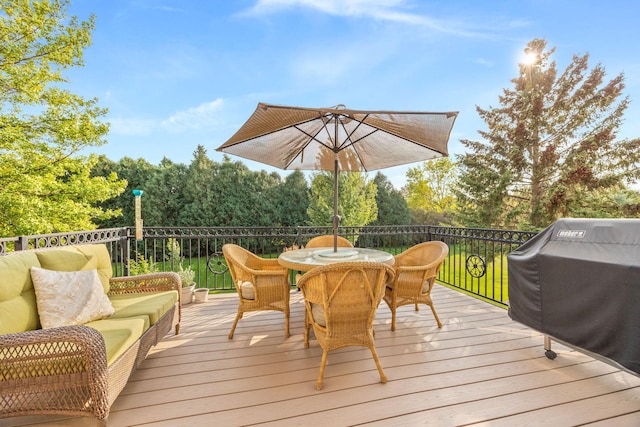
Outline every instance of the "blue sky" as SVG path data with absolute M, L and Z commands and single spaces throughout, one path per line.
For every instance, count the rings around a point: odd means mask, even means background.
M 84 52 L 85 66 L 68 71 L 69 89 L 86 97 L 98 97 L 100 106 L 110 109 L 106 119 L 111 125 L 106 144 L 91 151 L 117 161 L 126 156 L 158 164 L 163 157 L 188 165 L 198 144 L 204 145 L 210 158 L 220 162 L 222 154 L 214 151 L 250 117 L 258 102 L 309 107 L 324 107 L 343 104 L 352 109 L 424 111 L 460 111 L 449 142 L 450 155 L 463 153 L 459 139 L 479 139 L 477 131 L 485 128 L 474 107 L 497 107 L 502 89 L 510 87 L 527 41 L 541 37 L 557 48 L 553 58 L 561 71 L 565 69 L 574 54 L 590 53 L 590 65 L 603 64 L 609 79 L 624 71 L 626 78 L 626 93 L 631 100 L 619 138 L 640 138 L 640 32 L 636 23 L 640 7 L 635 0 L 445 0 L 441 1 L 395 0 L 72 0 L 67 12 L 85 20 L 91 13 L 97 16 L 92 46 Z M 405 183 L 405 170 L 417 163 L 382 171 L 398 189 Z M 288 173 L 235 157 L 254 170 L 277 170 L 283 177 Z

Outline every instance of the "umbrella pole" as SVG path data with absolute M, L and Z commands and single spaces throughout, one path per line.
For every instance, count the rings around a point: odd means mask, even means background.
M 338 166 L 338 156 L 335 152 L 334 167 L 334 207 L 333 226 L 334 242 L 333 246 L 334 248 L 334 252 L 337 252 L 337 241 L 339 221 L 338 210 L 338 173 L 339 175 Z

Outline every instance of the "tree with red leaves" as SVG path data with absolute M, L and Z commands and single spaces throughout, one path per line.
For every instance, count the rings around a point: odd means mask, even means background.
M 514 89 L 504 89 L 499 99 L 501 107 L 485 109 L 476 107 L 478 113 L 488 126 L 488 130 L 478 132 L 484 141 L 461 140 L 468 152 L 460 157 L 460 179 L 457 197 L 463 223 L 469 226 L 502 227 L 525 229 L 542 229 L 560 217 L 601 216 L 622 216 L 630 210 L 611 203 L 610 194 L 626 191 L 625 186 L 637 181 L 640 176 L 640 139 L 615 141 L 630 99 L 623 96 L 624 75 L 620 74 L 605 83 L 605 69 L 599 64 L 589 70 L 588 55 L 574 56 L 570 65 L 560 75 L 551 57 L 556 48 L 548 49 L 546 40 L 534 39 L 524 49 L 529 60 L 519 64 L 520 75 L 512 81 Z

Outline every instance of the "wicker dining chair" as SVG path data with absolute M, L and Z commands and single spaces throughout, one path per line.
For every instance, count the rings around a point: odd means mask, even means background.
M 385 284 L 394 277 L 393 269 L 385 264 L 370 262 L 339 262 L 316 268 L 303 275 L 299 283 L 304 296 L 305 308 L 304 346 L 308 349 L 310 328 L 312 328 L 323 352 L 316 388 L 320 390 L 323 386 L 323 379 L 328 352 L 346 346 L 362 346 L 370 349 L 380 375 L 380 382 L 385 383 L 386 377 L 375 349 L 374 340 L 373 321 L 384 291 Z
M 235 244 L 225 244 L 222 248 L 224 257 L 226 261 L 239 298 L 238 311 L 228 339 L 232 339 L 238 322 L 245 312 L 275 310 L 283 312 L 285 316 L 285 337 L 290 337 L 289 328 L 290 310 L 289 306 L 290 288 L 288 280 L 288 270 L 279 265 L 277 259 L 262 258 L 247 250 Z
M 324 247 L 333 247 L 334 243 L 334 235 L 321 235 L 311 238 L 307 243 L 305 247 L 307 248 Z M 337 247 L 353 247 L 353 244 L 347 239 L 341 236 L 337 236 Z
M 448 245 L 440 241 L 430 241 L 418 244 L 395 256 L 394 270 L 396 274 L 393 282 L 388 283 L 385 289 L 385 294 L 383 298 L 392 312 L 391 330 L 394 331 L 396 327 L 396 312 L 398 307 L 405 305 L 414 304 L 417 312 L 419 304 L 426 304 L 431 308 L 439 329 L 442 324 L 435 310 L 431 296 L 431 292 L 441 266 L 449 251 Z

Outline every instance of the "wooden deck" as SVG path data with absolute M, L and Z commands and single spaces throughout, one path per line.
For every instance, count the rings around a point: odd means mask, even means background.
M 114 404 L 108 422 L 108 426 L 245 426 L 249 425 L 298 426 L 354 425 L 407 426 L 491 425 L 496 426 L 551 425 L 640 426 L 640 378 L 553 342 L 558 358 L 550 360 L 544 356 L 543 336 L 510 320 L 505 310 L 441 286 L 435 286 L 434 301 L 444 328 L 438 329 L 428 307 L 424 306 L 417 314 L 410 305 L 399 309 L 397 331 L 390 332 L 390 312 L 383 302 L 376 319 L 376 346 L 389 382 L 381 385 L 369 350 L 354 347 L 333 351 L 329 355 L 323 391 L 314 389 L 322 350 L 312 338 L 310 349 L 303 349 L 303 307 L 301 293 L 292 290 L 291 337 L 285 340 L 283 334 L 284 316 L 278 312 L 248 314 L 240 321 L 233 340 L 226 338 L 238 307 L 235 294 L 210 296 L 207 303 L 194 303 L 184 307 L 182 328 L 179 336 L 169 336 L 153 350 Z M 94 425 L 94 420 L 83 418 L 72 419 L 26 417 L 0 421 L 0 425 L 32 425 L 40 421 L 47 425 L 70 426 Z

